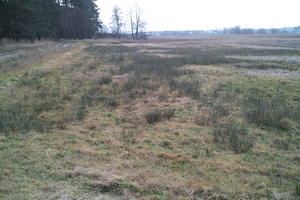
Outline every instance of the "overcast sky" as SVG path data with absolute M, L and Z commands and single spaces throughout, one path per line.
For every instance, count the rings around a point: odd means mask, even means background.
M 167 30 L 199 30 L 218 29 L 226 27 L 232 27 L 236 25 L 239 25 L 244 28 L 272 28 L 281 27 L 300 26 L 300 0 L 97 0 L 97 3 L 100 9 L 101 18 L 107 26 L 110 22 L 113 5 L 118 5 L 122 10 L 124 14 L 128 13 L 129 8 L 136 4 L 143 8 L 148 31 Z

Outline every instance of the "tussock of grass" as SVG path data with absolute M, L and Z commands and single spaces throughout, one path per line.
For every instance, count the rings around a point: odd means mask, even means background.
M 135 144 L 137 141 L 137 137 L 141 134 L 141 130 L 142 131 L 140 127 L 132 127 L 130 128 L 123 128 L 122 131 L 119 136 L 120 137 L 120 141 L 124 143 L 125 144 Z
M 199 99 L 201 95 L 201 91 L 200 91 L 202 83 L 198 80 L 185 80 L 177 81 L 172 79 L 169 84 L 172 89 L 174 89 L 178 90 L 181 95 L 184 96 L 188 96 L 193 98 L 194 99 Z
M 258 99 L 254 98 L 248 100 L 248 106 L 249 108 L 246 114 L 247 119 L 251 122 L 257 124 L 258 126 L 265 127 L 272 129 L 276 129 L 284 131 L 289 131 L 293 129 L 292 120 L 299 120 L 298 115 L 299 108 L 296 107 L 281 99 Z
M 175 110 L 173 109 L 164 109 L 158 110 L 160 109 L 155 109 L 150 111 L 149 111 L 144 115 L 146 120 L 149 124 L 153 124 L 164 120 L 167 119 L 167 120 L 171 119 L 174 115 L 175 114 Z
M 222 125 L 214 130 L 213 133 L 214 142 L 215 142 L 222 145 L 227 148 L 234 151 L 236 153 L 246 153 L 252 149 L 254 145 L 255 141 L 255 139 L 253 135 L 250 130 L 245 127 L 244 125 L 234 124 L 224 124 L 226 125 Z

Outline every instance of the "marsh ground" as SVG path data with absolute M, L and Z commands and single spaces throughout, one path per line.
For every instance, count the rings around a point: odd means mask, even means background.
M 282 36 L 258 35 L 254 36 L 204 36 L 199 38 L 151 39 L 143 41 L 99 40 L 6 44 L 0 45 L 0 199 L 298 199 L 300 192 L 300 67 L 300 36 Z

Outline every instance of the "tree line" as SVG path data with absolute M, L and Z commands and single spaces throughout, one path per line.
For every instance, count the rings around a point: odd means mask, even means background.
M 0 39 L 7 38 L 17 41 L 21 39 L 37 40 L 44 39 L 83 39 L 92 37 L 102 28 L 102 24 L 99 18 L 99 11 L 95 2 L 95 0 L 0 0 Z
M 130 38 L 135 40 L 142 39 L 146 39 L 145 27 L 146 25 L 143 14 L 142 8 L 137 5 L 133 5 L 135 6 L 131 7 L 126 17 L 120 8 L 121 7 L 115 6 L 113 7 L 110 26 L 108 30 L 108 26 L 102 30 L 102 32 L 97 34 L 99 38 L 103 37 L 118 38 Z

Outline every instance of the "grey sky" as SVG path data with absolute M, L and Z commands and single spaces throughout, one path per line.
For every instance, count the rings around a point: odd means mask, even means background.
M 270 28 L 296 26 L 300 25 L 300 14 L 299 10 L 300 6 L 300 0 L 183 0 L 102 0 L 98 0 L 97 3 L 99 6 L 101 14 L 101 18 L 107 26 L 109 24 L 113 6 L 117 5 L 122 9 L 124 14 L 128 13 L 129 8 L 134 5 L 137 4 L 143 8 L 146 22 L 147 22 L 147 30 L 151 31 L 158 30 L 185 30 L 212 29 L 230 27 L 237 25 L 250 28 Z

